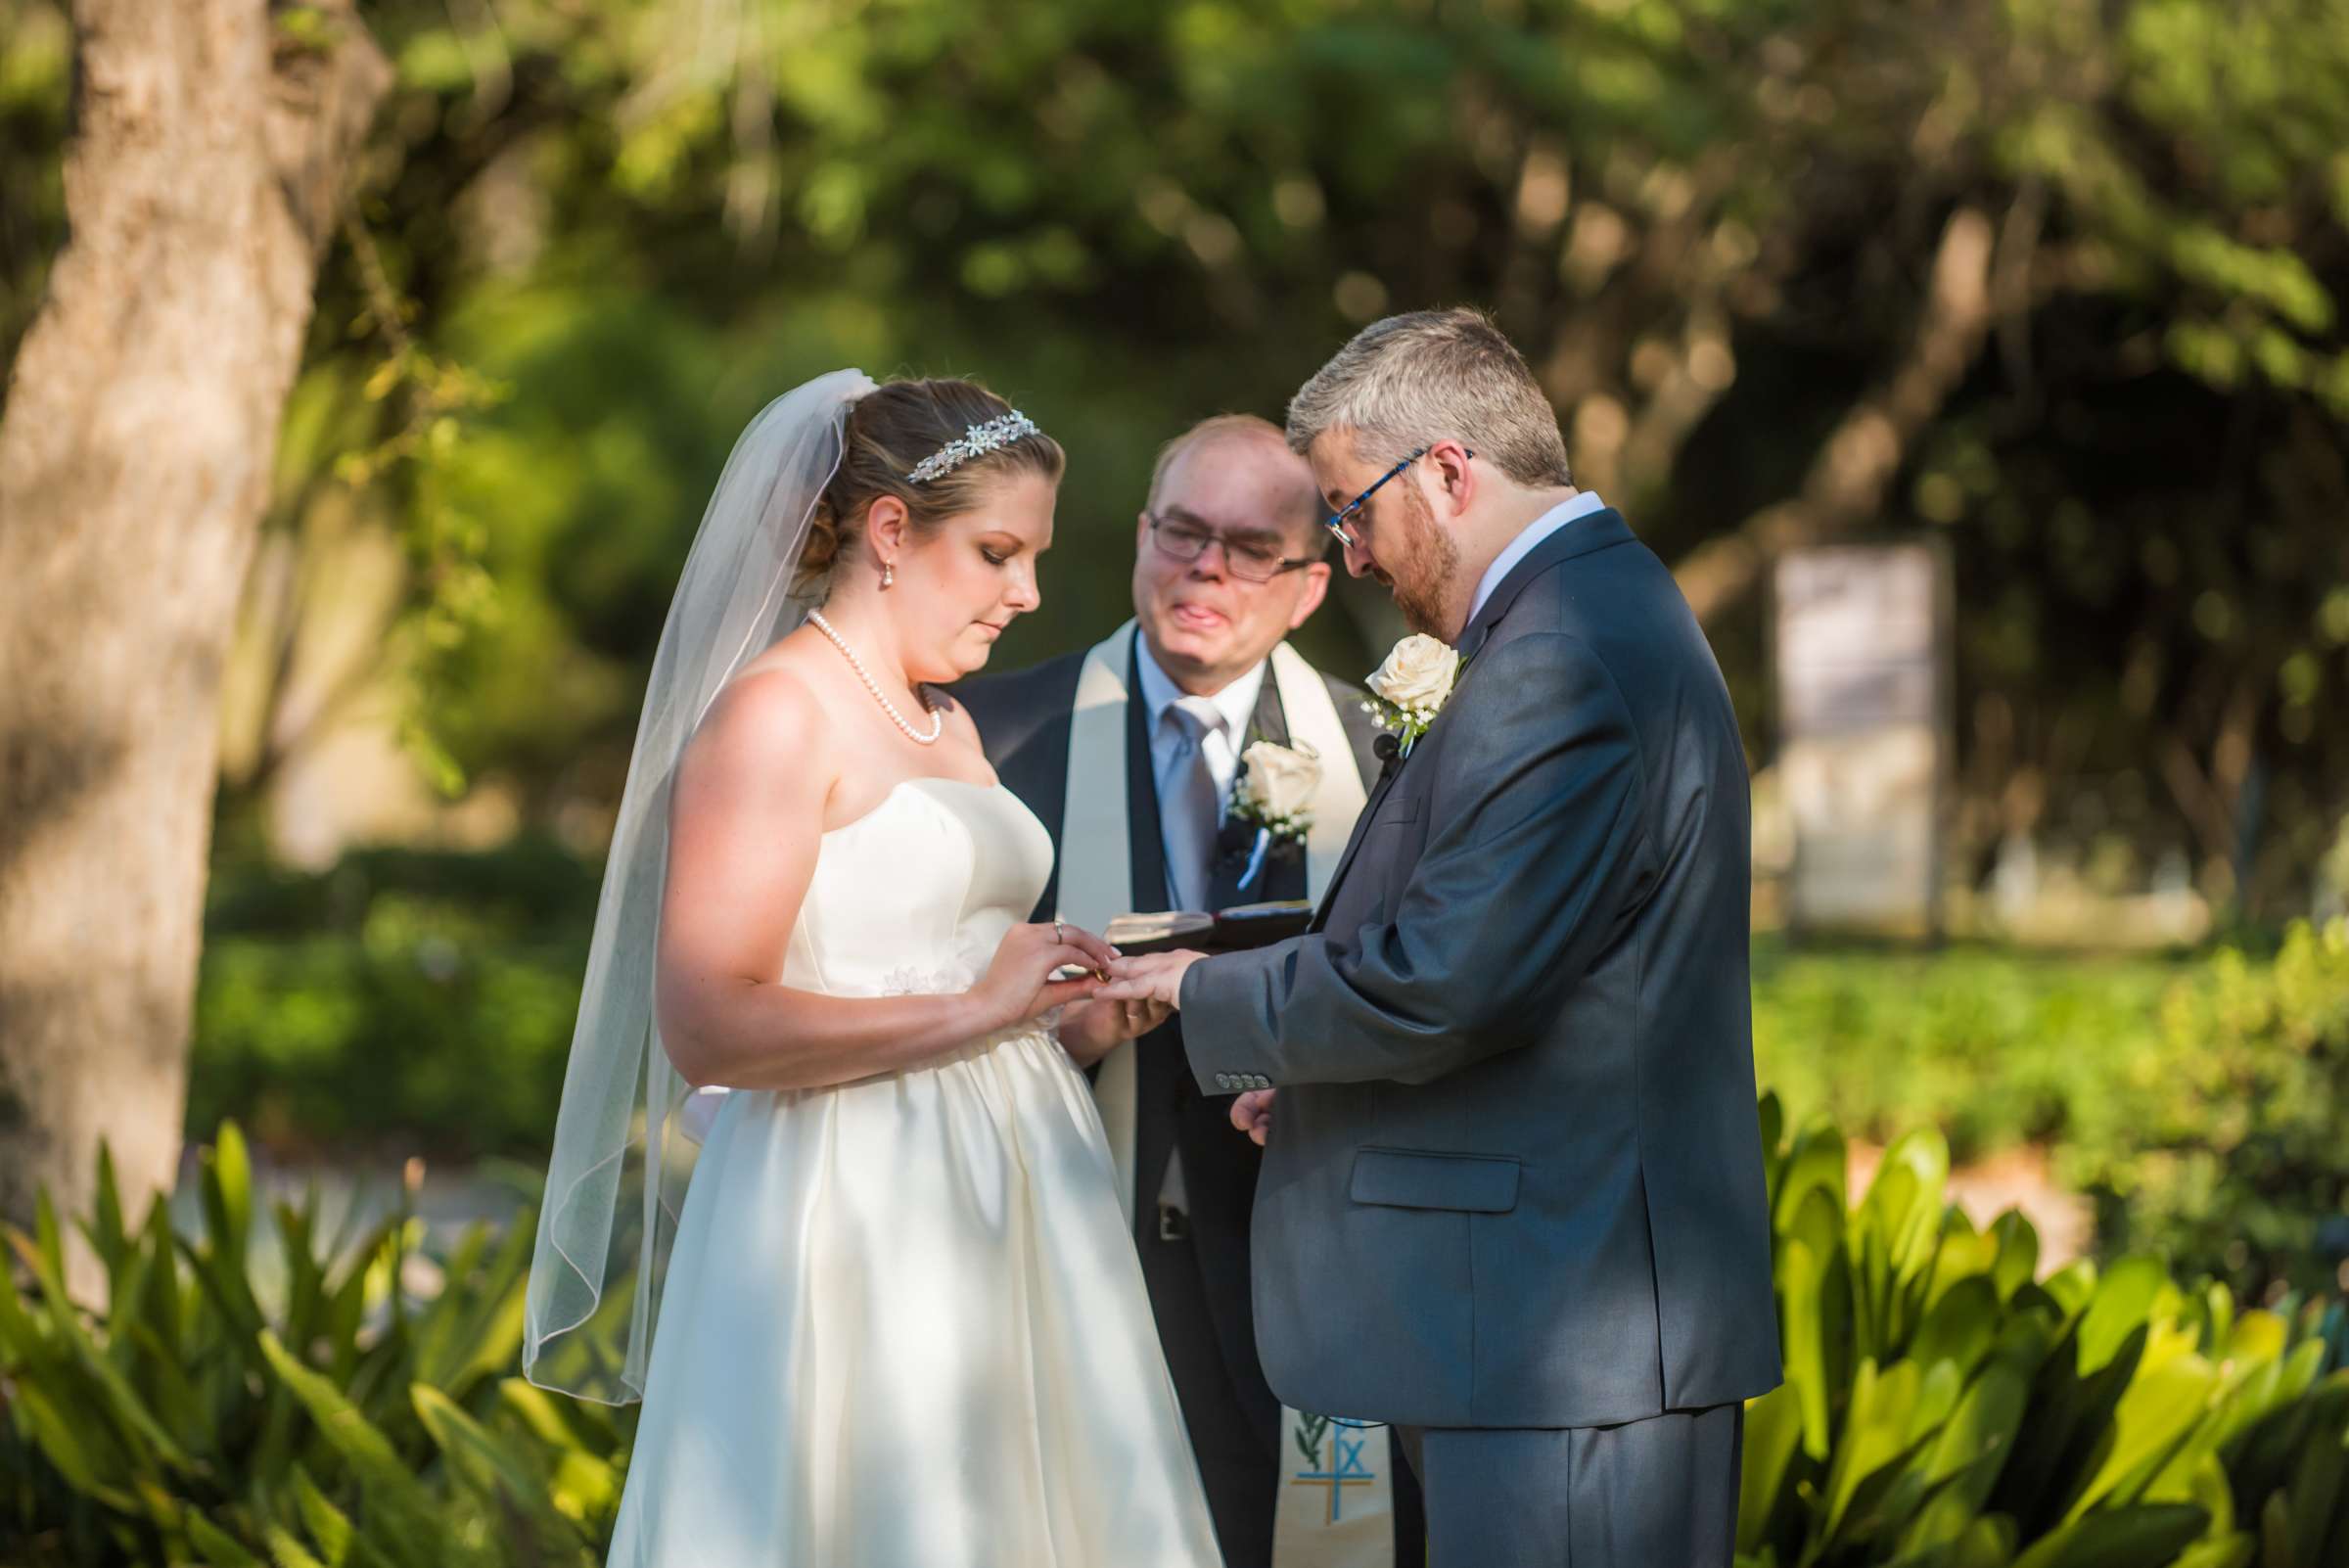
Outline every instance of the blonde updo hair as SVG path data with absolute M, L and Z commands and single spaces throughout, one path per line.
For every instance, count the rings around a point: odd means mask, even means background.
M 964 461 L 936 479 L 917 484 L 908 477 L 914 468 L 970 429 L 1013 412 L 1005 400 L 970 380 L 926 379 L 887 382 L 855 402 L 846 420 L 840 465 L 814 507 L 799 569 L 799 594 L 820 598 L 852 541 L 862 531 L 871 503 L 885 495 L 900 501 L 917 535 L 926 534 L 951 517 L 979 509 L 991 485 L 1016 475 L 1036 475 L 1057 484 L 1065 469 L 1065 453 L 1055 440 L 1039 433 L 1022 436 L 1002 446 Z

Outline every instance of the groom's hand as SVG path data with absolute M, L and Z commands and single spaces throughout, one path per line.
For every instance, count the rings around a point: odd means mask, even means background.
M 1065 1051 L 1080 1067 L 1089 1067 L 1106 1056 L 1115 1046 L 1155 1030 L 1172 1016 L 1172 1009 L 1155 1000 L 1112 1000 L 1098 997 L 1070 1006 L 1055 1033 Z
M 1109 983 L 1098 988 L 1094 994 L 1106 1000 L 1152 1001 L 1171 1009 L 1179 1009 L 1181 979 L 1189 967 L 1206 955 L 1195 951 L 1182 951 L 1123 957 L 1111 962 Z
M 1235 1098 L 1230 1111 L 1230 1118 L 1235 1128 L 1244 1132 L 1259 1146 L 1264 1146 L 1267 1139 L 1276 1088 L 1243 1092 Z

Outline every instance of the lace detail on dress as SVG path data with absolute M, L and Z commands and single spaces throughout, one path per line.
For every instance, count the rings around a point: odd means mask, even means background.
M 871 995 L 957 994 L 974 989 L 980 977 L 968 965 L 956 964 L 942 968 L 898 967 L 882 976 Z M 918 1073 L 975 1059 L 1011 1040 L 1037 1038 L 1051 1038 L 1049 1031 L 1059 1015 L 1057 1009 L 1043 1018 L 973 1038 L 961 1046 L 908 1071 Z
M 886 996 L 916 994 L 956 994 L 973 989 L 980 977 L 966 966 L 957 965 L 947 968 L 927 970 L 911 967 L 899 967 L 883 976 L 874 994 Z

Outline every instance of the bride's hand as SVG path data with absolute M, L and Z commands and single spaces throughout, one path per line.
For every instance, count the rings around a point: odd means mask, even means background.
M 1067 1054 L 1081 1066 L 1091 1066 L 1119 1044 L 1153 1031 L 1174 1015 L 1174 1009 L 1154 1000 L 1116 1000 L 1099 997 L 1069 1009 L 1055 1032 Z
M 1029 1022 L 1054 1008 L 1088 999 L 1103 983 L 1101 977 L 1119 953 L 1096 936 L 1062 921 L 1016 926 L 1004 937 L 988 971 L 970 993 L 980 1006 L 983 1033 L 992 1033 Z M 1053 972 L 1070 966 L 1087 972 L 1074 979 L 1055 981 Z

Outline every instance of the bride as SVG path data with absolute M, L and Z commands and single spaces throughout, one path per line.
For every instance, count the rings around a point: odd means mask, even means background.
M 1162 1020 L 1158 1009 L 1090 998 L 1114 950 L 1074 927 L 1024 924 L 1052 868 L 1047 832 L 990 772 L 968 715 L 928 689 L 981 668 L 1007 623 L 1037 605 L 1036 562 L 1050 542 L 1061 448 L 999 399 L 966 381 L 873 382 L 839 371 L 769 404 L 736 444 L 698 534 L 658 651 L 603 889 L 528 1294 L 525 1370 L 541 1385 L 644 1407 L 609 1561 L 670 1568 L 1196 1568 L 1221 1561 L 1117 1196 L 1103 1133 L 1080 1066 Z M 719 1105 L 694 1156 L 685 1102 Z

